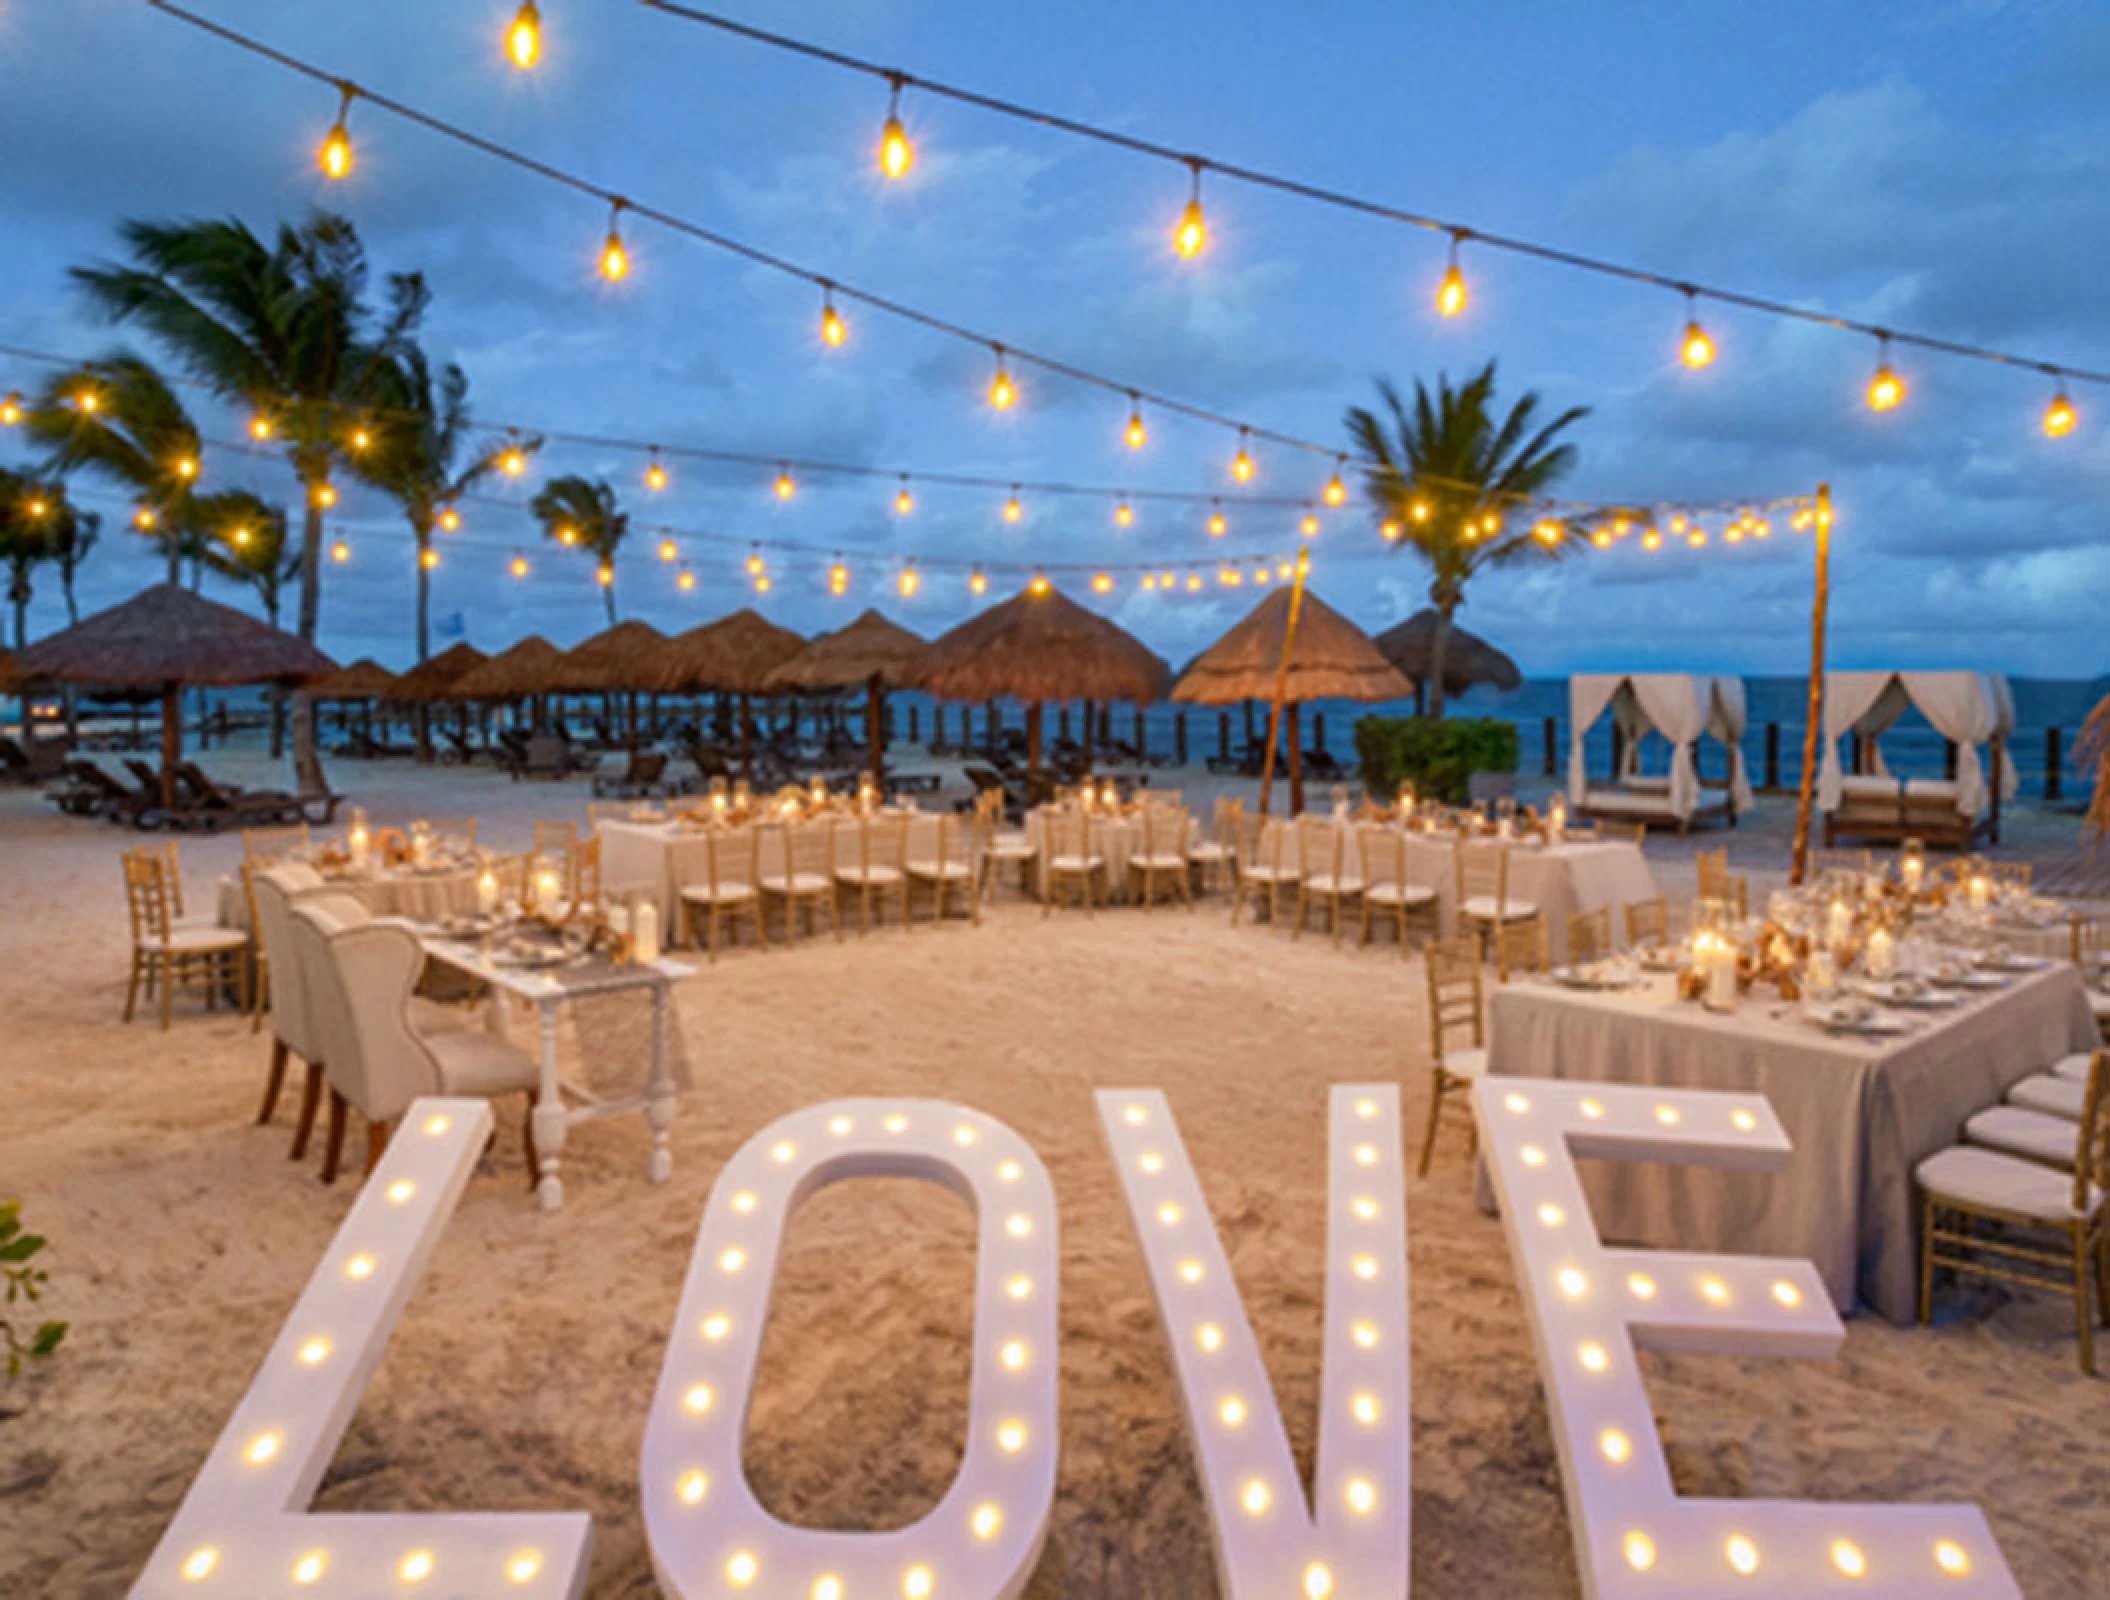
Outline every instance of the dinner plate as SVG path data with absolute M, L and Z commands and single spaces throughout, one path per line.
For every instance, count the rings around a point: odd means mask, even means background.
M 1804 1019 L 1828 1032 L 1872 1036 L 1892 1036 L 1909 1031 L 1910 1024 L 1904 1019 L 1878 1010 L 1864 1014 L 1843 1014 L 1832 1006 L 1817 1006 L 1803 1011 Z

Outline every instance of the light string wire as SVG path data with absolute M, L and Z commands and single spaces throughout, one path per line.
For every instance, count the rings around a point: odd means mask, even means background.
M 1281 509 L 1315 513 L 1325 508 L 1323 497 L 1256 494 L 1236 487 L 1229 491 L 1134 488 L 950 471 L 933 471 L 835 462 L 784 454 L 696 445 L 667 445 L 636 438 L 493 420 L 474 423 L 478 429 L 499 438 L 538 438 L 550 442 L 657 457 L 756 467 L 817 476 L 1042 495 L 1190 506 Z M 1698 516 L 1799 508 L 1804 497 L 1590 501 L 1543 496 L 1489 495 L 1487 500 L 1518 510 L 1577 520 L 1642 515 L 1652 506 Z M 102 364 L 95 358 L 74 357 L 0 341 L 0 356 L 97 378 Z M 417 421 L 415 412 L 375 404 L 323 401 L 318 407 L 358 426 L 386 419 Z M 1429 474 L 1418 474 L 1414 485 L 1434 490 L 1484 494 L 1482 486 Z M 166 381 L 218 397 L 213 385 L 185 374 L 172 374 Z M 1350 467 L 1368 466 L 1361 458 L 1349 457 Z
M 2110 373 L 1874 323 L 1741 290 L 1712 285 L 1438 217 L 1255 168 L 1202 155 L 967 88 L 924 77 L 671 0 L 641 0 L 645 7 L 757 43 L 884 80 L 893 85 L 1173 163 L 1196 174 L 1204 173 L 1446 236 L 1452 241 L 1517 255 L 1605 277 L 1667 290 L 1685 297 L 1842 331 L 1947 355 L 2089 384 L 2110 385 Z

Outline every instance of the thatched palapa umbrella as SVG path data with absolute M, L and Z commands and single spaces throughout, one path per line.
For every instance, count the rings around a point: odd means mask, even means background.
M 626 695 L 629 742 L 634 750 L 638 733 L 637 694 L 642 691 L 656 694 L 663 686 L 671 641 L 657 629 L 634 618 L 609 627 L 566 652 L 556 670 L 557 693 L 620 693 Z
M 18 658 L 17 667 L 25 678 L 122 689 L 152 689 L 161 695 L 163 724 L 162 797 L 165 808 L 175 806 L 175 771 L 181 760 L 181 691 L 186 687 L 270 683 L 299 686 L 336 671 L 335 662 L 295 635 L 166 582 L 36 643 Z
M 451 690 L 454 696 L 466 701 L 511 701 L 555 692 L 564 654 L 542 637 L 531 635 L 493 656 L 456 679 Z
M 866 717 L 871 769 L 876 782 L 884 777 L 884 696 L 887 689 L 909 686 L 925 649 L 925 640 L 870 608 L 843 629 L 818 637 L 774 670 L 767 679 L 770 688 L 803 691 L 837 690 L 864 684 L 867 701 Z
M 1169 673 L 1166 663 L 1123 629 L 1050 588 L 1030 588 L 953 628 L 927 647 L 914 684 L 939 699 L 974 702 L 1010 697 L 1027 703 L 1029 764 L 1040 765 L 1042 702 L 1050 699 L 1129 700 L 1144 704 L 1162 698 Z
M 750 695 L 767 691 L 771 674 L 805 647 L 802 636 L 768 621 L 750 608 L 744 609 L 685 632 L 671 641 L 665 654 L 666 672 L 660 686 L 662 692 L 738 694 L 739 747 L 744 771 L 752 778 Z
M 1260 808 L 1266 812 L 1284 705 L 1293 708 L 1311 699 L 1336 698 L 1370 701 L 1404 698 L 1414 687 L 1384 657 L 1367 635 L 1300 584 L 1296 588 L 1273 591 L 1190 665 L 1172 691 L 1171 699 L 1193 703 L 1224 704 L 1264 696 L 1272 701 Z M 1302 811 L 1301 739 L 1291 738 L 1288 747 L 1291 815 Z
M 387 697 L 397 682 L 397 676 L 370 657 L 361 659 L 309 684 L 306 691 L 313 701 L 337 701 L 368 700 Z
M 452 687 L 457 680 L 487 659 L 485 654 L 466 642 L 461 642 L 405 672 L 397 678 L 384 698 L 398 704 L 422 705 L 453 698 Z
M 1521 686 L 1522 676 L 1514 660 L 1492 644 L 1453 623 L 1447 628 L 1442 675 L 1444 693 L 1448 698 L 1483 683 L 1507 692 Z M 1432 608 L 1425 608 L 1376 636 L 1374 644 L 1403 675 L 1415 681 L 1416 715 L 1425 714 L 1426 689 L 1434 674 L 1434 643 L 1440 615 Z

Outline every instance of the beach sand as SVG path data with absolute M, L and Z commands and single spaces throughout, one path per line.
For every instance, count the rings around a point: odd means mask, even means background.
M 677 1040 L 695 1081 L 673 1125 L 674 1180 L 648 1185 L 643 1120 L 620 1118 L 574 1131 L 566 1150 L 567 1207 L 546 1217 L 529 1204 L 514 1099 L 352 1423 L 316 1504 L 329 1510 L 586 1509 L 597 1524 L 592 1595 L 654 1594 L 634 1480 L 642 1430 L 694 1233 L 714 1174 L 738 1146 L 777 1115 L 840 1094 L 929 1095 L 977 1106 L 1021 1131 L 1052 1171 L 1062 1218 L 1062 1462 L 1052 1529 L 1030 1596 L 1203 1598 L 1216 1592 L 1207 1522 L 1138 1248 L 1095 1118 L 1095 1087 L 1156 1086 L 1168 1094 L 1246 1300 L 1302 1469 L 1311 1470 L 1318 1373 L 1326 1088 L 1337 1080 L 1398 1080 L 1411 1141 L 1426 1107 L 1427 1038 L 1418 962 L 1227 922 L 1224 906 L 1052 918 L 1009 897 L 984 922 L 726 957 L 678 991 Z M 0 795 L 0 1016 L 0 1188 L 51 1241 L 48 1313 L 73 1323 L 59 1357 L 0 1393 L 0 1595 L 116 1596 L 136 1575 L 355 1194 L 286 1159 L 292 1094 L 269 1128 L 253 1124 L 269 1041 L 223 1013 L 121 1025 L 126 939 L 114 829 L 58 819 L 31 795 Z M 1857 1318 L 1833 1363 L 1649 1358 L 1650 1385 L 1680 1490 L 1707 1495 L 1980 1503 L 2027 1594 L 2101 1594 L 2110 1543 L 2110 1383 L 2082 1378 L 2063 1301 L 1950 1292 L 1931 1332 Z M 926 1185 L 866 1180 L 829 1190 L 792 1222 L 752 1413 L 747 1468 L 762 1501 L 789 1521 L 845 1528 L 897 1527 L 936 1503 L 962 1451 L 972 1236 L 964 1204 Z M 1571 1595 L 1579 1592 L 1544 1405 L 1498 1223 L 1476 1211 L 1462 1119 L 1447 1130 L 1430 1178 L 1409 1185 L 1413 1286 L 1415 1591 L 1430 1596 Z M 387 821 L 477 809 L 502 845 L 536 814 L 576 816 L 582 791 L 394 766 L 333 770 Z M 575 1072 L 606 1087 L 638 1080 L 648 1047 L 645 1006 L 611 998 L 567 1021 L 562 1043 Z M 193 901 L 240 857 L 237 839 L 184 843 Z M 1690 886 L 1690 843 L 1653 846 L 1667 890 Z

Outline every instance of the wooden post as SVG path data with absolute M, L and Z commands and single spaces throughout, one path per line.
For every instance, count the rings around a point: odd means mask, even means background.
M 1323 754 L 1327 753 L 1325 718 L 1323 713 L 1315 713 L 1313 742 L 1316 750 Z
M 1174 730 L 1176 763 L 1182 767 L 1187 763 L 1188 755 L 1187 726 L 1186 714 L 1183 709 L 1175 713 Z
M 2003 784 L 2001 780 L 2005 757 L 2003 736 L 1996 733 L 1990 742 L 1990 776 L 1991 798 L 1990 821 L 1990 842 L 1997 846 L 2000 842 L 2002 795 Z
M 1765 732 L 1764 789 L 1772 791 L 1779 789 L 1780 727 L 1778 722 L 1768 721 Z
M 866 722 L 868 735 L 870 768 L 876 785 L 884 782 L 884 757 L 890 717 L 885 714 L 884 690 L 880 673 L 872 673 L 867 680 L 867 701 Z
M 1230 718 L 1228 712 L 1218 712 L 1219 760 L 1227 765 L 1230 759 Z
M 1946 781 L 1955 782 L 1958 763 L 1958 748 L 1954 740 L 1944 740 L 1944 776 Z
M 1028 703 L 1026 709 L 1026 724 L 1029 770 L 1039 771 L 1042 760 L 1042 734 L 1044 707 L 1042 702 L 1035 700 Z
M 1000 719 L 997 703 L 992 699 L 986 704 L 986 719 L 985 728 L 988 752 L 993 757 L 999 750 Z
M 1300 551 L 1296 564 L 1270 711 L 1258 812 L 1264 816 L 1269 814 L 1274 767 L 1287 691 L 1288 676 L 1308 565 L 1308 555 Z M 1291 815 L 1301 809 L 1301 758 L 1297 748 L 1298 741 L 1293 739 L 1290 755 Z
M 1148 749 L 1145 705 L 1139 701 L 1134 704 L 1134 743 L 1139 761 L 1147 761 Z
M 162 752 L 161 795 L 164 811 L 174 812 L 175 807 L 175 771 L 181 759 L 182 739 L 182 691 L 178 684 L 165 685 L 162 700 Z M 25 735 L 28 720 L 25 716 Z M 165 974 L 162 981 L 169 981 Z
M 1825 641 L 1829 593 L 1829 553 L 1832 512 L 1828 484 L 1818 485 L 1814 526 L 1814 581 L 1811 647 L 1805 733 L 1791 869 L 1791 883 L 1798 886 L 1806 881 L 1811 817 L 1823 704 Z
M 2054 726 L 2046 729 L 2045 782 L 2045 798 L 2049 803 L 2061 800 L 2062 768 L 2061 730 Z
M 1058 704 L 1057 729 L 1057 739 L 1066 743 L 1070 738 L 1070 716 L 1067 702 Z M 1034 764 L 1039 765 L 1036 757 Z
M 913 704 L 908 707 L 908 742 L 912 744 L 921 742 L 920 717 L 920 709 Z
M 1549 716 L 1543 720 L 1543 775 L 1550 777 L 1556 776 L 1558 771 L 1557 732 L 1557 719 Z

